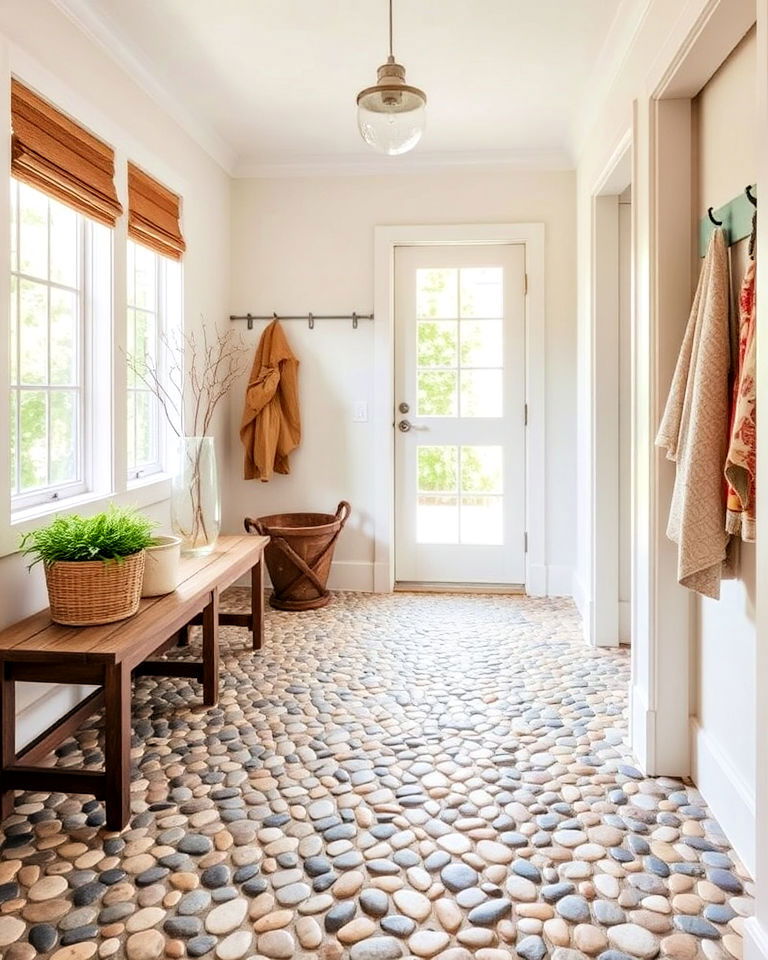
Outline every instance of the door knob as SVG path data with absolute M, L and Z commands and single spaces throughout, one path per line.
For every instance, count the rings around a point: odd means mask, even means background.
M 402 432 L 406 432 L 411 431 L 412 427 L 411 423 L 407 420 L 404 419 L 398 422 L 398 429 Z
M 409 405 L 405 402 L 401 402 L 398 407 L 399 412 L 403 414 L 407 414 L 410 409 Z

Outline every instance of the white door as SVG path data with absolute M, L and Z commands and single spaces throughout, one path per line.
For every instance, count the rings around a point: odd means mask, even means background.
M 525 584 L 525 246 L 519 244 L 396 247 L 395 256 L 396 368 L 395 372 L 396 552 L 395 579 L 400 582 Z

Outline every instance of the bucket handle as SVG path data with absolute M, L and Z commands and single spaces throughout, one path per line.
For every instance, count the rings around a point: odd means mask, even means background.
M 351 513 L 351 506 L 347 501 L 343 500 L 338 505 L 336 513 L 336 519 L 340 521 L 340 531 L 344 527 Z
M 253 518 L 247 517 L 244 520 L 244 527 L 247 534 L 254 533 L 261 536 L 268 536 L 269 534 L 259 519 L 254 520 Z

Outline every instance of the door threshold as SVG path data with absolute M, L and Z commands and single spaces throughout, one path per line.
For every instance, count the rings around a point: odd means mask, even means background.
M 472 583 L 396 581 L 393 588 L 395 592 L 467 594 L 520 595 L 525 595 L 525 584 L 493 583 Z

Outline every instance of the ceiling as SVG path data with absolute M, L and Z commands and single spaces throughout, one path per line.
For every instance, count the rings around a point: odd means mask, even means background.
M 428 97 L 427 128 L 420 146 L 408 157 L 379 159 L 360 139 L 356 127 L 355 97 L 358 90 L 375 82 L 375 70 L 387 54 L 387 0 L 84 0 L 54 0 L 118 60 L 232 171 L 244 175 L 310 167 L 344 168 L 371 164 L 466 163 L 511 163 L 541 166 L 571 166 L 578 122 L 598 65 L 605 63 L 625 0 L 395 0 L 395 55 L 407 70 L 407 81 L 424 89 Z

